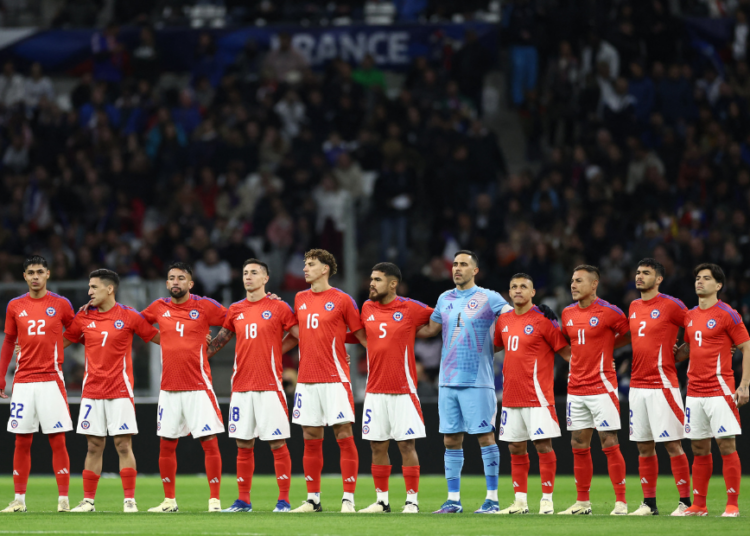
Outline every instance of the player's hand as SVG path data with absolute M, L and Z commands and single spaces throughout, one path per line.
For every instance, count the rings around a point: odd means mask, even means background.
M 746 386 L 739 386 L 735 392 L 732 396 L 734 400 L 737 407 L 741 407 L 746 404 L 750 401 L 750 387 Z
M 348 353 L 346 356 L 346 359 L 347 365 L 350 365 L 351 361 L 351 357 Z
M 8 397 L 7 393 L 6 395 L 4 389 L 0 389 L 0 399 L 7 399 Z
M 212 338 L 210 332 L 206 335 L 206 338 L 207 344 L 210 344 L 212 340 Z
M 18 342 L 16 342 L 14 349 L 14 355 L 18 355 L 20 353 L 21 349 L 21 348 Z
M 544 304 L 541 304 L 536 307 L 544 314 L 544 316 L 548 319 L 554 321 L 555 321 L 559 320 L 557 316 L 551 308 Z
M 676 342 L 673 347 L 673 355 L 676 356 L 678 351 L 680 347 Z
M 92 300 L 89 301 L 89 302 L 79 308 L 78 312 L 84 312 L 84 314 L 88 314 L 88 310 L 92 305 Z
M 270 299 L 275 300 L 281 300 L 281 296 L 280 298 L 277 294 L 268 292 L 266 296 L 267 297 Z

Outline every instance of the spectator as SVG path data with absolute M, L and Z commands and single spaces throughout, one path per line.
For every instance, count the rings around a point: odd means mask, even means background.
M 348 192 L 350 196 L 353 200 L 357 200 L 363 196 L 364 181 L 363 176 L 363 172 L 358 162 L 352 159 L 350 153 L 344 152 L 338 156 L 336 166 L 332 171 L 337 182 L 342 189 Z
M 386 83 L 384 73 L 376 67 L 374 59 L 371 54 L 366 54 L 363 59 L 358 69 L 357 69 L 352 72 L 352 79 L 357 83 L 368 89 L 378 88 L 382 90 L 386 90 Z
M 502 24 L 510 44 L 511 78 L 511 96 L 513 105 L 518 106 L 524 102 L 527 92 L 536 89 L 538 73 L 537 29 L 535 8 L 529 0 L 514 0 L 507 3 L 506 11 L 502 19 Z
M 475 30 L 466 30 L 464 43 L 452 59 L 451 66 L 451 77 L 457 81 L 461 94 L 468 98 L 480 116 L 482 113 L 482 95 L 485 76 L 492 66 L 491 58 L 487 49 L 479 41 Z M 530 88 L 535 85 L 535 81 L 528 80 Z M 528 51 L 524 53 L 533 58 L 533 53 Z M 519 49 L 515 49 L 517 54 L 521 53 Z
M 118 40 L 119 26 L 113 22 L 107 25 L 104 31 L 98 32 L 92 37 L 92 50 L 94 57 L 94 67 L 93 76 L 95 80 L 105 82 L 111 86 L 114 92 L 114 84 L 119 84 L 123 78 L 124 66 L 124 49 L 122 45 Z
M 0 74 L 0 102 L 8 108 L 24 100 L 25 86 L 25 82 L 23 77 L 15 71 L 14 65 L 12 61 L 8 61 L 4 64 L 2 74 Z
M 590 32 L 587 45 L 583 49 L 581 58 L 582 60 L 582 75 L 584 76 L 591 72 L 598 72 L 598 65 L 603 62 L 607 65 L 609 78 L 614 79 L 620 75 L 620 56 L 616 48 L 606 41 L 601 39 L 600 35 L 596 32 Z
M 217 251 L 214 247 L 210 247 L 205 250 L 202 259 L 197 261 L 194 268 L 195 278 L 202 286 L 206 295 L 218 300 L 223 299 L 220 295 L 222 290 L 231 282 L 231 269 L 229 263 L 225 260 L 220 259 Z
M 140 32 L 140 40 L 138 46 L 133 50 L 132 57 L 133 76 L 137 79 L 141 80 L 145 80 L 153 84 L 157 79 L 161 71 L 159 52 L 156 45 L 156 41 L 153 29 L 147 26 L 143 26 Z
M 275 80 L 291 83 L 297 83 L 301 80 L 309 68 L 308 60 L 298 51 L 293 48 L 291 42 L 291 36 L 287 33 L 283 32 L 278 35 L 278 48 L 269 52 L 266 57 L 264 63 L 264 68 L 268 70 Z
M 301 101 L 297 92 L 293 90 L 288 90 L 283 99 L 278 102 L 274 108 L 274 110 L 281 120 L 283 127 L 283 134 L 286 140 L 290 141 L 299 135 L 301 126 L 305 119 L 305 104 Z
M 405 161 L 403 159 L 396 161 L 394 166 L 380 175 L 376 182 L 374 189 L 374 202 L 375 214 L 381 218 L 380 233 L 380 261 L 395 259 L 399 266 L 406 266 L 408 258 L 408 227 L 409 215 L 413 205 L 413 198 L 415 191 L 414 180 Z
M 48 77 L 43 76 L 41 66 L 39 62 L 34 62 L 31 67 L 30 77 L 25 80 L 25 104 L 32 109 L 37 107 L 42 98 L 49 102 L 54 102 L 55 98 L 55 93 L 52 83 Z

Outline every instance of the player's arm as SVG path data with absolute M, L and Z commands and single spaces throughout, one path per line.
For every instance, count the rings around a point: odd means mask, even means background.
M 565 361 L 570 362 L 571 356 L 571 349 L 570 345 L 568 345 L 563 348 L 557 351 L 556 353 L 562 357 Z
M 10 363 L 15 353 L 15 337 L 12 337 L 6 333 L 0 353 L 0 398 L 8 398 L 4 391 L 6 384 L 5 377 Z
M 282 355 L 286 353 L 295 347 L 299 345 L 299 339 L 293 335 L 290 330 L 284 337 L 282 343 L 282 350 L 281 348 Z
M 364 328 L 358 330 L 354 332 L 353 333 L 354 336 L 363 347 L 367 348 L 367 340 Z
M 631 334 L 629 330 L 625 335 L 617 335 L 614 344 L 614 349 L 617 349 L 627 345 L 631 344 Z
M 424 325 L 418 330 L 416 334 L 416 338 L 429 338 L 433 337 L 437 335 L 441 332 L 442 328 L 442 324 L 435 322 L 435 320 L 431 318 L 429 324 Z
M 687 341 L 680 345 L 675 344 L 673 349 L 675 360 L 675 362 L 681 362 L 687 360 L 689 357 L 689 344 Z
M 736 405 L 740 407 L 746 404 L 750 401 L 750 341 L 746 341 L 736 347 L 743 352 L 743 370 L 740 383 L 733 395 Z
M 214 355 L 230 341 L 236 334 L 223 326 L 216 337 L 212 339 L 208 346 L 207 358 L 208 356 L 209 360 Z
M 69 340 L 64 338 L 63 341 L 63 348 L 66 348 L 75 343 Z
M 149 342 L 153 343 L 157 345 L 160 345 L 160 333 L 157 333 Z

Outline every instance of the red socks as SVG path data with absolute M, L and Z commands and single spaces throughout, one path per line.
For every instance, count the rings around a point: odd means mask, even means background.
M 706 499 L 709 483 L 713 470 L 713 465 L 712 454 L 702 456 L 694 456 L 693 467 L 693 477 L 694 497 L 693 502 L 696 507 L 706 508 Z
M 602 449 L 607 457 L 609 475 L 615 491 L 616 501 L 626 502 L 626 467 L 624 459 L 621 453 L 619 445 Z
M 684 497 L 689 498 L 691 493 L 690 484 L 690 469 L 688 459 L 684 452 L 682 455 L 670 458 L 671 468 L 677 488 L 679 493 L 679 497 Z
M 402 466 L 402 471 L 405 483 L 407 495 L 407 502 L 409 495 L 418 494 L 419 488 L 420 466 Z
M 27 485 L 30 472 L 31 462 L 30 450 L 33 439 L 33 434 L 16 434 L 13 467 L 13 473 L 15 492 L 17 494 L 25 494 L 27 489 Z
M 134 499 L 134 495 L 136 484 L 136 479 L 137 473 L 136 469 L 132 468 L 125 468 L 120 470 L 120 474 L 124 493 L 124 499 Z
M 578 449 L 573 449 L 574 459 L 574 473 L 576 485 L 578 501 L 590 501 L 590 495 L 589 495 L 593 473 L 593 466 L 590 452 L 590 448 Z
M 89 499 L 93 501 L 95 497 L 100 476 L 93 472 L 88 470 L 84 470 L 82 475 L 83 477 L 84 499 Z
M 174 439 L 161 438 L 160 443 L 160 449 L 159 462 L 160 474 L 163 483 L 165 498 L 175 499 L 175 482 L 177 467 L 176 451 L 178 440 Z
M 53 455 L 53 467 L 58 487 L 59 496 L 68 496 L 69 492 L 69 487 L 70 475 L 69 471 L 70 465 L 68 453 L 66 448 L 65 433 L 49 434 L 48 437 Z
M 647 457 L 639 456 L 639 472 L 644 498 L 656 498 L 656 489 L 658 474 L 658 457 L 654 455 Z
M 371 464 L 371 470 L 375 487 L 377 492 L 389 492 L 389 479 L 392 467 L 391 465 L 381 465 Z
M 254 448 L 238 448 L 237 461 L 237 482 L 239 494 L 238 499 L 249 504 L 250 502 L 250 494 L 255 465 L 254 452 Z
M 523 455 L 511 455 L 511 473 L 514 491 L 514 492 L 527 493 L 528 481 L 528 476 L 530 464 L 528 453 Z
M 274 466 L 277 479 L 277 483 L 279 488 L 279 495 L 278 500 L 289 502 L 289 493 L 291 481 L 290 479 L 292 466 L 291 459 L 286 443 L 283 446 L 272 451 L 274 458 Z
M 340 450 L 340 462 L 343 484 L 344 493 L 354 493 L 356 488 L 356 484 L 358 472 L 358 453 L 353 436 L 337 440 Z
M 200 441 L 205 453 L 205 467 L 210 490 L 210 498 L 220 499 L 220 490 L 222 466 L 222 462 L 217 438 L 214 436 L 211 440 Z
M 738 497 L 740 490 L 741 474 L 741 463 L 737 451 L 728 455 L 722 455 L 723 465 L 723 474 L 727 491 L 727 506 L 738 506 Z
M 308 493 L 320 493 L 322 468 L 323 468 L 323 439 L 309 440 L 304 440 L 305 445 L 303 459 L 303 467 L 306 483 Z
M 542 482 L 542 492 L 553 494 L 557 463 L 556 455 L 554 451 L 549 451 L 551 452 L 538 454 L 541 480 Z

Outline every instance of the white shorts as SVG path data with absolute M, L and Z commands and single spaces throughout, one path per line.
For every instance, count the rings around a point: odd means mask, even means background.
M 366 393 L 364 402 L 363 413 L 362 438 L 371 441 L 384 441 L 392 439 L 400 441 L 426 437 L 426 433 L 420 403 L 416 394 L 400 394 Z
M 523 442 L 530 439 L 534 441 L 544 439 L 560 437 L 561 432 L 554 405 L 545 407 L 503 407 L 500 418 L 499 439 L 506 442 Z
M 659 389 L 631 388 L 629 394 L 630 409 L 629 416 L 629 432 L 631 441 L 642 442 L 649 441 L 664 442 L 684 439 L 684 408 L 679 388 Z
M 354 422 L 354 404 L 350 383 L 298 383 L 296 388 L 292 422 L 304 426 L 329 426 Z
M 285 393 L 278 391 L 248 391 L 246 392 L 234 392 L 231 396 L 229 415 L 229 437 L 244 440 L 249 440 L 259 437 L 264 441 L 269 441 L 290 438 L 290 426 Z
M 77 430 L 77 434 L 96 436 L 100 437 L 121 435 L 138 434 L 134 402 L 131 398 L 106 399 L 85 399 L 81 399 Z
M 614 431 L 621 430 L 619 404 L 615 394 L 588 395 L 581 396 L 568 394 L 566 412 L 567 430 L 571 431 L 594 428 L 598 431 Z
M 688 396 L 686 400 L 685 421 L 685 432 L 688 439 L 697 440 L 711 438 L 721 438 L 734 436 L 742 433 L 738 409 L 731 396 L 697 397 Z
M 192 434 L 196 438 L 217 434 L 225 431 L 221 414 L 215 395 L 213 391 L 162 391 L 159 396 L 157 422 L 157 436 L 174 439 Z
M 67 401 L 64 384 L 60 381 L 47 381 L 49 382 L 14 383 L 11 398 L 10 415 L 7 427 L 8 432 L 20 434 L 30 434 L 41 430 L 45 434 L 53 434 L 73 430 L 73 425 Z

